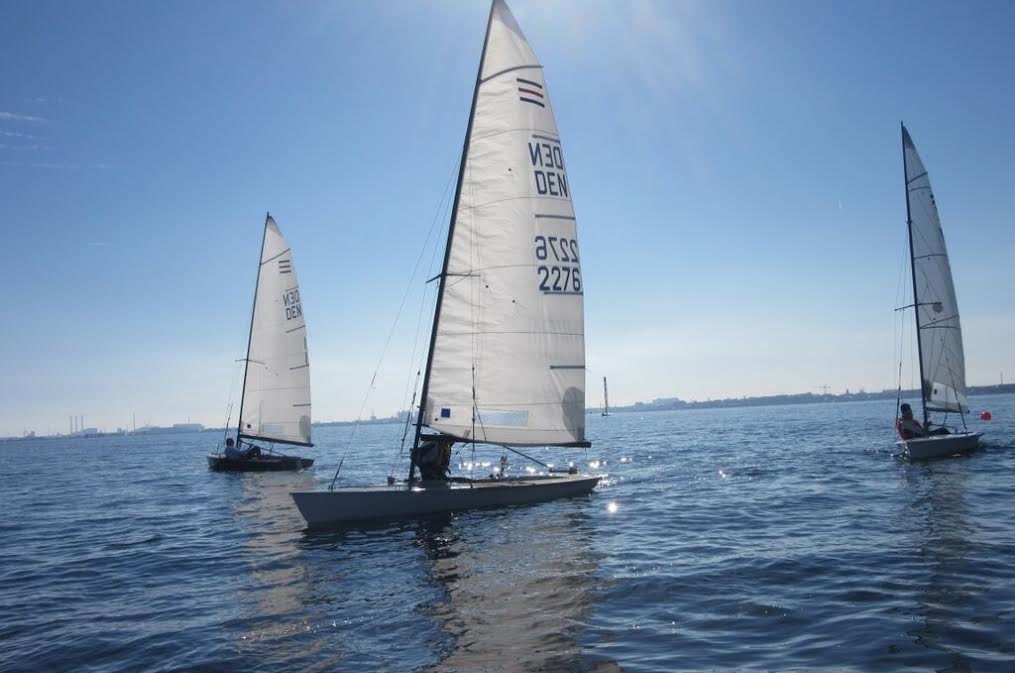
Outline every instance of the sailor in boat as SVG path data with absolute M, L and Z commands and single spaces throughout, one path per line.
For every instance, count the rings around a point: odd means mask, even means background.
M 450 459 L 453 440 L 445 437 L 433 437 L 420 444 L 418 448 L 413 450 L 411 458 L 420 471 L 420 479 L 425 480 L 446 480 L 450 473 Z
M 925 427 L 914 418 L 911 406 L 907 403 L 903 403 L 900 407 L 901 416 L 897 420 L 896 426 L 900 437 L 904 440 L 909 440 L 932 435 L 936 435 L 951 434 L 947 428 L 941 427 L 932 431 Z
M 251 445 L 248 449 L 243 449 L 241 442 L 236 442 L 231 438 L 226 439 L 225 453 L 226 457 L 237 459 L 255 459 L 261 457 L 261 448 Z

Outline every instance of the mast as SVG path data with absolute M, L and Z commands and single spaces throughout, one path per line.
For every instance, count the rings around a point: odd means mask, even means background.
M 929 420 L 924 379 L 921 329 L 920 331 L 919 301 L 917 290 L 917 281 L 914 252 L 912 224 L 909 188 L 908 167 L 905 150 L 907 134 L 904 124 L 900 122 L 902 134 L 905 192 L 907 216 L 907 229 L 910 253 L 911 268 L 914 303 L 914 311 L 916 327 L 916 335 L 920 373 L 920 382 L 921 402 L 924 428 L 928 425 Z
M 242 414 L 249 363 L 250 347 L 252 339 L 252 334 L 257 301 L 257 294 L 260 281 L 260 276 L 262 265 L 261 263 L 263 256 L 268 223 L 271 213 L 266 211 L 266 217 L 262 237 L 261 251 L 258 257 L 258 270 L 255 282 L 254 298 L 252 304 L 250 327 L 248 334 L 248 345 L 244 362 L 244 373 L 243 384 L 241 390 L 241 400 L 238 417 L 237 436 L 236 442 L 238 447 L 240 440 L 240 436 L 243 432 L 243 423 Z
M 428 352 L 413 445 L 413 451 L 418 448 L 427 401 L 432 363 L 444 292 L 459 204 L 468 154 L 479 89 L 491 26 L 494 8 L 498 0 L 492 0 L 480 59 L 476 79 L 469 117 L 462 152 L 454 200 L 441 272 Z M 411 458 L 410 463 L 409 480 L 414 479 L 415 463 Z
M 607 379 L 604 375 L 603 379 L 604 393 L 604 410 L 603 415 L 609 415 L 608 395 L 607 384 Z

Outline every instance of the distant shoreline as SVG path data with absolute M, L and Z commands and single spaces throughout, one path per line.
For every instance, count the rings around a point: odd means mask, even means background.
M 658 398 L 650 402 L 637 402 L 632 405 L 610 407 L 609 414 L 652 411 L 665 411 L 687 409 L 707 409 L 774 406 L 895 399 L 898 395 L 903 399 L 919 399 L 918 389 L 900 391 L 886 390 L 878 392 L 864 392 L 836 394 L 820 394 L 806 393 L 734 398 L 700 401 L 685 401 L 678 398 Z M 171 427 L 155 428 L 132 432 L 94 433 L 83 435 L 43 435 L 27 437 L 0 437 L 0 442 L 23 441 L 50 439 L 86 439 L 112 437 L 128 437 L 146 435 L 178 434 L 185 432 L 222 433 L 225 428 L 207 428 L 189 431 Z M 364 425 L 383 425 L 404 423 L 406 418 L 388 417 L 387 418 L 352 421 L 325 421 L 312 423 L 312 427 Z M 986 386 L 969 386 L 968 391 L 969 396 L 1015 393 L 1015 383 Z M 586 408 L 586 415 L 596 415 L 601 413 L 601 408 Z
M 726 398 L 717 400 L 697 401 L 688 402 L 675 398 L 658 398 L 650 402 L 637 402 L 633 405 L 610 407 L 609 414 L 648 411 L 661 411 L 681 409 L 700 409 L 787 405 L 876 400 L 890 400 L 899 397 L 903 399 L 920 399 L 920 392 L 916 389 L 900 391 L 892 390 L 836 394 L 823 394 L 803 393 L 754 397 Z M 966 390 L 970 396 L 993 394 L 1015 393 L 1015 383 L 989 386 L 971 386 Z M 601 413 L 601 409 L 586 409 L 588 414 Z

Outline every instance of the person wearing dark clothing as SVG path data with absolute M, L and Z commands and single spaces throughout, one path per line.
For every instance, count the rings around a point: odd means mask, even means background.
M 240 442 L 236 442 L 231 438 L 226 439 L 225 453 L 226 457 L 237 459 L 253 459 L 261 457 L 261 448 L 251 445 L 249 449 L 244 450 Z
M 411 459 L 420 470 L 420 478 L 424 480 L 445 480 L 449 475 L 451 450 L 454 441 L 443 437 L 435 437 L 422 443 L 412 453 Z

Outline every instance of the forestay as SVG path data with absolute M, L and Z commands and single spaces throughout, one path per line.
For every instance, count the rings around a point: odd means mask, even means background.
M 584 441 L 585 379 L 583 281 L 570 184 L 543 70 L 506 5 L 498 0 L 493 4 L 465 156 L 439 316 L 435 334 L 424 424 L 445 434 L 478 441 L 512 445 L 570 444 Z
M 288 443 L 309 445 L 311 440 L 311 413 L 309 368 L 304 319 L 296 271 L 290 249 L 274 220 L 269 216 L 266 220 L 246 365 L 239 429 L 241 437 Z
M 907 131 L 902 128 L 909 215 L 917 325 L 920 339 L 923 395 L 928 409 L 935 411 L 967 412 L 964 358 L 959 315 L 949 261 L 936 205 L 927 172 Z

